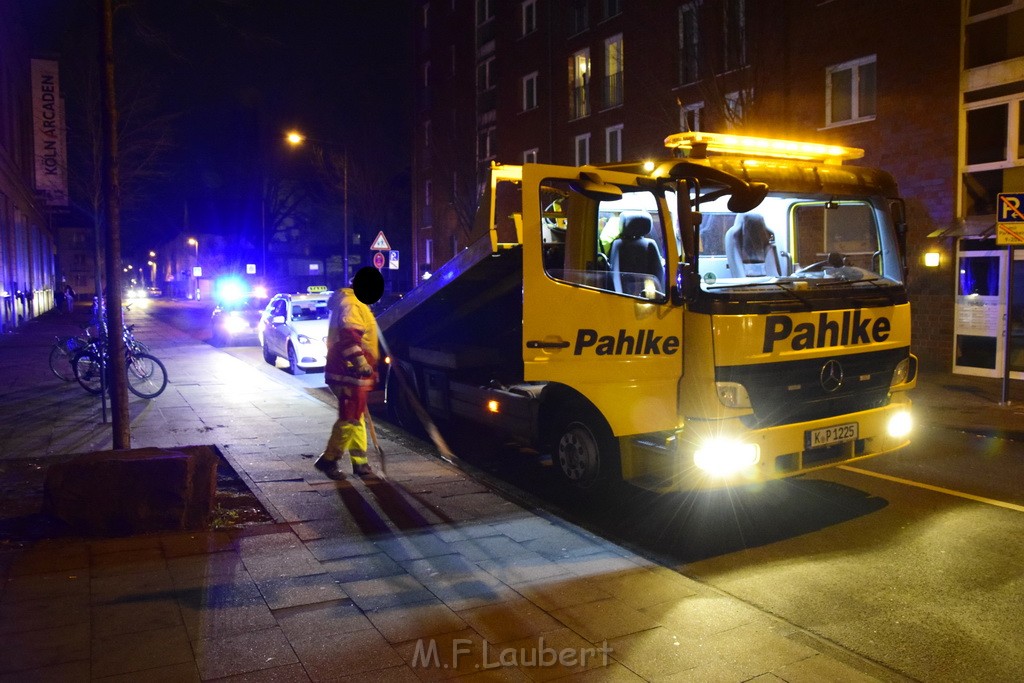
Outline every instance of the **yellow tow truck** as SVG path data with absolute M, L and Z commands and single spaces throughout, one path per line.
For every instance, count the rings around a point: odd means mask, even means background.
M 379 324 L 391 358 L 385 399 L 401 423 L 414 427 L 419 403 L 439 424 L 473 421 L 550 453 L 555 469 L 571 485 L 585 489 L 617 477 L 655 492 L 711 488 L 790 476 L 891 451 L 907 444 L 912 424 L 907 390 L 914 388 L 918 362 L 911 352 L 911 320 L 906 288 L 904 207 L 893 178 L 883 171 L 842 163 L 862 156 L 862 150 L 831 145 L 705 133 L 681 133 L 667 137 L 668 159 L 616 166 L 493 165 L 476 221 L 482 236 L 380 316 Z

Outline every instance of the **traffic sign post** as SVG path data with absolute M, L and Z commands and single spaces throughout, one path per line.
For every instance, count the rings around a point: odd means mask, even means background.
M 1024 246 L 1024 193 L 998 193 L 997 197 L 996 210 L 997 217 L 996 228 L 996 244 L 1006 246 L 1008 258 L 1007 292 L 1012 293 L 1014 289 L 1013 278 L 1014 250 L 1015 246 Z M 1004 366 L 1001 401 L 1002 405 L 1009 405 L 1009 385 L 1011 338 L 1011 324 L 1007 319 L 1004 334 Z
M 1024 246 L 1024 193 L 999 193 L 997 197 L 997 210 L 996 235 L 997 245 L 1004 246 Z

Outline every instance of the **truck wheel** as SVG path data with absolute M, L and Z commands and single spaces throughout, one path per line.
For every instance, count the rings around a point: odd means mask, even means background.
M 575 489 L 590 490 L 615 480 L 619 475 L 619 460 L 617 443 L 603 419 L 589 411 L 570 411 L 571 415 L 563 419 L 555 428 L 551 442 L 553 464 L 561 479 Z
M 288 370 L 291 375 L 302 375 L 306 373 L 298 364 L 297 354 L 293 345 L 289 342 L 287 349 L 289 368 Z

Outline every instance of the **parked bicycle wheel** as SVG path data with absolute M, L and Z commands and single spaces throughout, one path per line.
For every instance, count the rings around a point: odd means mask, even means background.
M 103 365 L 100 355 L 92 350 L 84 350 L 78 352 L 74 357 L 72 363 L 75 378 L 82 387 L 88 392 L 95 395 L 99 395 L 103 389 Z
M 166 387 L 168 381 L 166 368 L 160 360 L 155 357 L 145 353 L 129 355 L 126 372 L 128 383 L 128 389 L 134 394 L 142 398 L 151 399 L 160 395 Z
M 49 365 L 52 372 L 60 379 L 67 382 L 75 381 L 74 369 L 72 365 L 74 354 L 84 346 L 85 342 L 77 337 L 65 337 L 57 339 L 52 349 L 49 358 Z

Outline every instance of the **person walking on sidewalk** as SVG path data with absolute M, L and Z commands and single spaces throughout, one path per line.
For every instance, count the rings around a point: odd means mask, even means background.
M 353 277 L 352 286 L 337 289 L 327 302 L 330 315 L 327 341 L 328 351 L 325 379 L 328 386 L 338 399 L 338 416 L 334 423 L 325 449 L 314 463 L 314 467 L 332 478 L 339 478 L 338 464 L 343 455 L 348 452 L 354 474 L 361 477 L 373 474 L 367 458 L 367 434 L 364 414 L 367 409 L 367 397 L 375 384 L 376 367 L 379 356 L 377 329 L 375 318 L 367 303 L 375 302 L 381 295 L 371 296 L 377 289 L 377 278 L 383 286 L 381 273 L 373 268 L 363 268 Z

